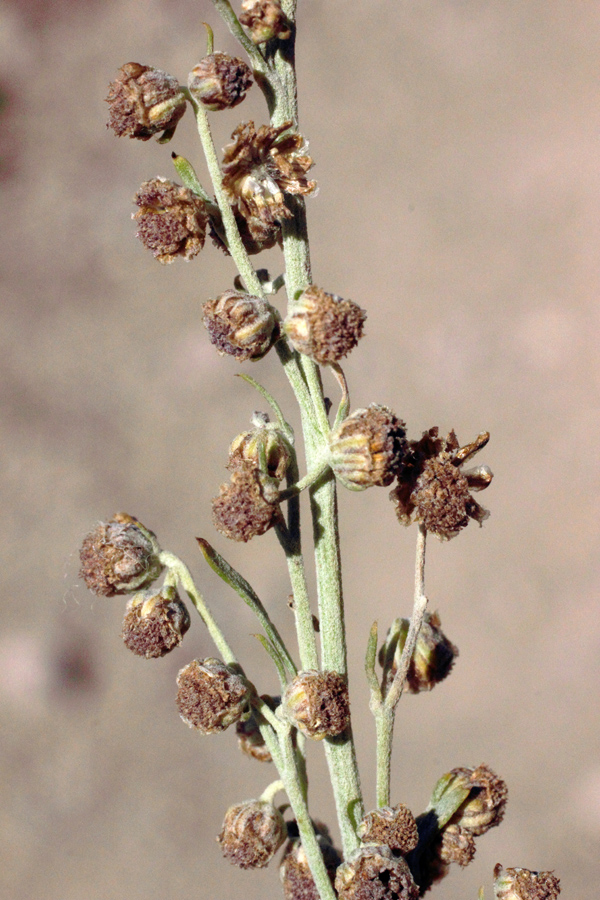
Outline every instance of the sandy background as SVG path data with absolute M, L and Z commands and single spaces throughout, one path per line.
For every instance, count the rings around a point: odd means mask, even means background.
M 405 419 L 413 437 L 435 423 L 469 441 L 483 428 L 493 433 L 482 459 L 497 477 L 483 497 L 493 515 L 481 532 L 474 525 L 448 546 L 431 541 L 427 583 L 431 602 L 461 654 L 451 679 L 426 696 L 404 698 L 399 717 L 392 795 L 420 812 L 437 777 L 452 766 L 488 762 L 510 785 L 506 822 L 479 840 L 476 860 L 436 890 L 448 900 L 474 898 L 481 883 L 490 899 L 493 864 L 557 870 L 570 900 L 586 899 L 598 886 L 600 821 L 597 431 L 598 206 L 600 14 L 598 4 L 563 0 L 357 2 L 300 2 L 298 57 L 302 129 L 308 138 L 322 191 L 308 206 L 316 282 L 368 308 L 367 336 L 346 365 L 354 406 L 383 401 Z M 250 633 L 257 630 L 246 609 L 202 563 L 193 536 L 206 535 L 250 579 L 289 636 L 286 571 L 272 533 L 245 546 L 232 545 L 212 530 L 209 504 L 223 478 L 227 446 L 260 404 L 251 389 L 232 377 L 240 368 L 214 354 L 200 322 L 200 303 L 231 285 L 231 265 L 211 246 L 191 264 L 160 267 L 134 238 L 130 201 L 141 181 L 158 174 L 171 177 L 171 148 L 194 159 L 205 178 L 189 116 L 169 147 L 117 139 L 105 129 L 107 84 L 125 60 L 153 64 L 183 78 L 203 53 L 203 19 L 213 22 L 220 49 L 236 50 L 207 1 L 5 2 L 0 4 L 2 207 L 0 542 L 3 554 L 0 653 L 0 886 L 9 900 L 148 900 L 279 896 L 276 866 L 260 873 L 241 873 L 222 859 L 214 838 L 227 805 L 259 794 L 273 774 L 239 754 L 232 734 L 203 739 L 180 723 L 173 702 L 175 673 L 192 658 L 213 653 L 199 620 L 172 657 L 147 663 L 128 654 L 119 638 L 123 601 L 94 599 L 77 581 L 77 548 L 92 523 L 121 509 L 136 514 L 189 563 L 260 691 L 275 691 L 275 678 Z M 373 804 L 373 730 L 361 668 L 368 627 L 410 611 L 414 533 L 397 527 L 385 490 L 342 497 L 353 706 L 367 805 Z M 239 120 L 265 121 L 262 98 L 254 88 L 244 107 L 214 117 L 215 141 L 223 147 Z M 311 749 L 315 814 L 334 824 L 319 746 Z M 247 369 L 292 408 L 275 357 Z

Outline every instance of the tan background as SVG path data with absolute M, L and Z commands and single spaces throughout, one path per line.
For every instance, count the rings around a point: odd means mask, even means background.
M 588 898 L 599 882 L 600 774 L 598 715 L 598 394 L 597 339 L 600 14 L 598 4 L 569 0 L 361 2 L 300 2 L 298 58 L 303 129 L 310 143 L 321 194 L 309 204 L 315 281 L 369 309 L 367 336 L 347 364 L 354 405 L 387 402 L 407 421 L 411 436 L 436 423 L 467 441 L 487 427 L 493 438 L 481 459 L 497 476 L 483 499 L 493 515 L 481 532 L 474 525 L 449 545 L 430 544 L 427 590 L 461 656 L 451 679 L 427 696 L 404 698 L 399 717 L 392 795 L 420 812 L 437 777 L 452 766 L 487 762 L 508 781 L 511 796 L 504 825 L 482 838 L 472 867 L 453 873 L 436 893 L 450 900 L 474 898 L 481 883 L 490 899 L 494 863 L 557 870 L 569 900 Z M 227 805 L 258 794 L 273 774 L 237 753 L 233 734 L 204 739 L 182 726 L 173 704 L 175 672 L 191 658 L 213 652 L 199 621 L 172 657 L 147 663 L 127 654 L 119 637 L 123 600 L 95 600 L 77 581 L 77 547 L 93 522 L 124 508 L 156 530 L 163 545 L 187 558 L 260 690 L 276 690 L 275 678 L 251 635 L 256 626 L 240 603 L 201 561 L 193 537 L 204 534 L 252 581 L 286 634 L 290 634 L 286 573 L 273 535 L 234 547 L 212 531 L 209 503 L 223 477 L 227 445 L 261 401 L 235 378 L 236 363 L 216 357 L 201 326 L 200 303 L 231 285 L 232 268 L 212 246 L 192 263 L 160 267 L 134 238 L 130 199 L 144 178 L 171 175 L 170 148 L 191 156 L 206 179 L 188 116 L 171 146 L 118 140 L 104 128 L 106 86 L 122 62 L 134 60 L 164 68 L 182 79 L 203 52 L 203 18 L 214 23 L 219 48 L 235 50 L 208 1 L 4 2 L 0 5 L 2 113 L 2 453 L 0 458 L 2 551 L 0 883 L 10 900 L 148 900 L 279 896 L 276 867 L 257 873 L 240 873 L 223 860 L 214 840 Z M 373 800 L 373 730 L 361 668 L 368 627 L 409 612 L 414 534 L 397 526 L 384 490 L 342 497 L 353 706 L 367 803 Z M 244 107 L 213 118 L 217 145 L 223 146 L 239 119 L 265 121 L 263 101 L 255 87 Z M 312 747 L 314 812 L 334 823 L 319 747 Z M 274 357 L 248 368 L 290 408 L 290 396 Z

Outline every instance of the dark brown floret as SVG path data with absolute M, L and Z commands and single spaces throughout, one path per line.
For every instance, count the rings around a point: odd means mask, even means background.
M 403 804 L 399 804 L 395 807 L 381 807 L 365 815 L 360 824 L 357 832 L 360 840 L 364 843 L 384 844 L 394 851 L 405 854 L 414 849 L 418 842 L 418 834 L 417 823 L 410 809 Z
M 218 111 L 234 107 L 242 102 L 252 83 L 252 77 L 251 70 L 245 62 L 238 58 L 232 57 L 225 53 L 217 51 L 203 58 L 192 70 L 188 78 L 188 87 L 194 98 L 201 101 L 209 110 Z
M 493 473 L 486 467 L 462 471 L 462 465 L 488 443 L 489 434 L 485 431 L 472 443 L 461 448 L 453 430 L 444 441 L 438 437 L 438 428 L 432 428 L 418 441 L 410 442 L 397 486 L 390 495 L 401 523 L 407 525 L 414 521 L 418 522 L 442 540 L 448 540 L 455 536 L 473 519 L 481 524 L 489 517 L 489 512 L 479 505 L 471 495 L 471 491 L 482 490 L 491 483 Z
M 366 845 L 353 852 L 347 860 L 338 869 L 335 881 L 335 886 L 339 900 L 417 900 L 419 892 L 404 858 L 394 856 L 391 850 L 385 845 Z
M 313 285 L 306 290 L 295 304 L 285 320 L 284 329 L 295 349 L 323 366 L 341 360 L 355 347 L 362 336 L 367 313 L 354 302 L 324 291 Z
M 250 234 L 255 240 L 262 241 L 266 229 L 270 232 L 275 224 L 293 215 L 285 203 L 284 194 L 310 194 L 316 191 L 316 182 L 308 181 L 306 174 L 314 162 L 310 157 L 301 153 L 304 146 L 304 139 L 298 133 L 288 133 L 292 123 L 287 122 L 278 127 L 262 126 L 256 131 L 253 121 L 240 124 L 232 134 L 233 142 L 224 149 L 223 160 L 223 187 L 232 204 L 246 220 Z
M 239 719 L 248 707 L 250 691 L 245 679 L 231 667 L 215 659 L 210 658 L 203 660 L 194 660 L 180 671 L 177 678 L 178 690 L 176 701 L 179 712 L 184 722 L 205 734 L 221 732 Z
M 305 852 L 300 841 L 296 835 L 297 829 L 296 822 L 288 823 L 288 832 L 294 832 L 293 836 L 286 846 L 280 866 L 280 877 L 282 884 L 284 900 L 321 900 L 312 875 Z M 330 880 L 333 886 L 337 869 L 342 861 L 340 855 L 333 845 L 327 829 L 323 826 L 315 826 L 316 836 Z
M 291 25 L 281 8 L 280 0 L 242 0 L 242 11 L 239 16 L 239 21 L 251 30 L 251 37 L 254 43 L 259 44 L 264 43 L 275 38 L 286 40 L 291 36 Z
M 184 187 L 162 178 L 156 178 L 142 184 L 134 200 L 140 210 L 131 217 L 139 223 L 136 235 L 161 263 L 171 263 L 178 255 L 188 260 L 197 255 L 204 245 L 207 222 L 207 215 L 204 202 Z
M 233 540 L 246 542 L 255 536 L 263 534 L 273 526 L 281 514 L 278 504 L 265 499 L 260 473 L 252 461 L 240 460 L 232 471 L 230 483 L 221 484 L 219 496 L 213 499 L 212 504 L 214 524 L 218 531 Z
M 371 486 L 388 486 L 402 467 L 407 445 L 405 435 L 404 422 L 396 417 L 388 407 L 372 403 L 369 408 L 356 410 L 339 424 L 332 432 L 330 438 L 331 466 L 338 480 L 350 490 L 362 490 Z
M 494 869 L 494 886 L 496 900 L 556 900 L 560 893 L 560 880 L 551 872 L 537 872 L 522 868 L 507 868 L 505 871 L 501 865 L 497 864 Z
M 190 626 L 190 619 L 187 609 L 175 591 L 157 593 L 149 592 L 136 595 L 128 602 L 122 628 L 122 636 L 126 646 L 136 655 L 147 658 L 160 658 L 179 645 Z
M 254 800 L 230 807 L 225 816 L 222 830 L 218 838 L 224 856 L 233 864 L 243 869 L 254 868 L 261 868 L 267 865 L 284 841 L 287 833 L 285 823 L 281 814 L 270 802 Z
M 214 299 L 210 300 L 203 304 L 203 322 L 209 334 L 211 342 L 221 355 L 231 355 L 240 362 L 260 358 L 265 355 L 279 336 L 279 325 L 275 310 L 268 302 L 260 297 L 229 290 Z
M 126 136 L 142 140 L 149 140 L 153 135 L 164 131 L 172 133 L 186 109 L 186 101 L 177 79 L 158 69 L 131 62 L 121 67 L 115 80 L 110 86 L 107 101 L 110 105 L 108 127 L 112 128 L 118 136 Z
M 348 688 L 346 680 L 343 676 L 335 672 L 319 672 L 314 669 L 300 673 L 289 683 L 282 697 L 282 709 L 285 714 L 302 733 L 318 741 L 327 736 L 335 736 L 343 733 L 350 724 L 350 714 Z
M 108 597 L 137 590 L 149 585 L 158 578 L 163 567 L 158 560 L 160 549 L 153 534 L 134 518 L 125 514 L 117 514 L 109 523 L 100 523 L 84 539 L 80 552 L 81 569 L 79 575 L 85 582 L 89 590 L 98 595 Z

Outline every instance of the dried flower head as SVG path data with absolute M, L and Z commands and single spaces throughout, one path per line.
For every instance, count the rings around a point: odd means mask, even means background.
M 189 260 L 198 254 L 204 245 L 207 225 L 207 215 L 204 202 L 186 188 L 163 178 L 156 178 L 142 184 L 133 201 L 140 209 L 131 217 L 139 223 L 136 235 L 162 264 L 171 263 L 178 255 Z
M 193 97 L 211 111 L 219 111 L 234 107 L 243 101 L 252 83 L 252 73 L 248 65 L 243 60 L 218 51 L 205 57 L 193 68 L 188 77 L 188 87 Z
M 151 585 L 159 576 L 163 568 L 158 558 L 161 551 L 154 534 L 147 529 L 135 518 L 119 512 L 108 523 L 99 523 L 84 539 L 80 552 L 81 569 L 79 573 L 89 590 L 98 595 L 107 597 L 135 591 Z
M 263 414 L 255 413 L 252 421 L 255 426 L 254 430 L 242 433 L 235 438 L 229 449 L 229 468 L 233 469 L 239 461 L 251 461 L 254 466 L 270 476 L 278 484 L 285 476 L 292 457 L 292 451 L 287 439 L 283 434 L 279 426 L 269 421 L 269 417 Z
M 232 204 L 246 220 L 251 236 L 258 240 L 277 223 L 293 215 L 285 203 L 285 194 L 313 194 L 316 190 L 316 183 L 307 179 L 306 174 L 313 164 L 312 158 L 302 153 L 304 141 L 300 134 L 289 132 L 292 122 L 287 122 L 278 127 L 262 126 L 256 131 L 253 121 L 240 124 L 232 134 L 233 143 L 224 148 L 223 161 L 223 187 Z
M 173 133 L 186 108 L 186 100 L 177 79 L 158 69 L 131 62 L 121 67 L 114 82 L 110 84 L 107 100 L 110 106 L 107 126 L 113 129 L 117 136 L 127 136 L 145 141 L 160 132 Z
M 366 312 L 352 301 L 344 299 L 334 294 L 328 293 L 313 285 L 307 288 L 291 308 L 285 320 L 283 328 L 295 349 L 322 365 L 337 362 L 348 354 L 357 344 L 363 333 Z
M 249 255 L 255 255 L 276 246 L 282 247 L 282 237 L 281 226 L 278 221 L 263 223 L 257 219 L 253 219 L 253 230 L 251 234 L 246 218 L 235 208 L 234 215 L 243 245 Z M 212 242 L 219 249 L 227 255 L 230 255 L 220 211 L 211 209 L 209 221 L 209 231 Z
M 381 807 L 370 812 L 365 815 L 359 825 L 357 831 L 358 836 L 363 843 L 384 844 L 392 850 L 402 854 L 406 854 L 415 848 L 418 842 L 418 832 L 416 820 L 408 807 L 403 804 L 399 804 L 395 807 Z
M 285 848 L 280 867 L 280 877 L 283 890 L 284 900 L 320 900 L 320 896 L 313 878 L 304 849 L 297 835 L 297 830 L 296 822 L 288 823 L 288 832 L 291 838 Z M 342 861 L 340 855 L 333 845 L 328 830 L 325 826 L 314 823 L 317 842 L 321 851 L 327 872 L 333 886 L 337 869 Z
M 387 845 L 369 845 L 358 847 L 337 870 L 335 885 L 339 900 L 417 900 L 419 892 L 404 858 L 395 856 Z
M 437 612 L 431 613 L 426 611 L 407 674 L 407 688 L 410 693 L 417 693 L 430 690 L 449 675 L 455 660 L 459 653 L 458 648 L 452 644 L 441 629 L 441 621 Z M 379 661 L 383 669 L 383 685 L 385 691 L 390 686 L 398 669 L 411 621 L 404 619 L 397 619 L 392 625 L 380 650 Z
M 308 670 L 298 674 L 288 685 L 282 697 L 282 712 L 303 734 L 316 740 L 320 740 L 327 736 L 335 736 L 343 733 L 348 727 L 350 719 L 349 699 L 347 681 L 343 676 L 335 672 L 319 672 L 315 670 Z
M 284 841 L 287 834 L 285 822 L 279 810 L 268 801 L 251 800 L 231 807 L 226 812 L 221 833 L 218 838 L 224 856 L 233 864 L 243 869 L 252 868 L 261 868 L 267 865 Z
M 458 767 L 450 771 L 455 786 L 470 790 L 469 794 L 452 818 L 451 822 L 460 825 L 463 831 L 468 832 L 475 836 L 483 834 L 493 827 L 499 825 L 504 816 L 508 793 L 507 784 L 484 763 L 475 768 Z
M 482 466 L 462 471 L 462 465 L 487 444 L 490 434 L 484 431 L 470 444 L 461 447 L 453 430 L 445 440 L 438 437 L 437 426 L 424 433 L 420 441 L 411 441 L 406 455 L 404 468 L 398 479 L 398 485 L 389 495 L 395 505 L 398 518 L 402 524 L 408 525 L 415 521 L 420 523 L 442 540 L 448 540 L 454 537 L 473 519 L 482 524 L 489 516 L 489 512 L 479 505 L 470 492 L 485 489 L 491 482 L 493 475 L 488 467 Z
M 372 404 L 366 409 L 357 409 L 333 430 L 330 437 L 330 464 L 337 478 L 346 488 L 356 491 L 363 490 L 371 486 L 388 486 L 402 466 L 407 446 L 404 427 L 405 423 L 397 418 L 390 409 L 382 405 Z
M 218 297 L 203 304 L 203 322 L 209 334 L 211 342 L 221 355 L 231 355 L 240 362 L 260 359 L 265 355 L 279 336 L 278 316 L 274 308 L 264 298 L 229 290 Z
M 190 626 L 190 618 L 186 606 L 181 600 L 174 588 L 163 588 L 160 592 L 150 591 L 136 594 L 128 602 L 122 628 L 122 634 L 125 644 L 134 654 L 147 658 L 155 658 L 162 657 L 179 645 Z
M 208 658 L 203 660 L 194 660 L 179 671 L 177 679 L 178 691 L 176 701 L 181 718 L 191 727 L 196 728 L 204 734 L 220 733 L 239 719 L 249 706 L 250 689 L 245 679 L 236 669 L 214 658 Z
M 217 530 L 232 540 L 246 542 L 255 536 L 262 535 L 274 525 L 282 514 L 276 499 L 276 487 L 269 477 L 263 475 L 251 460 L 239 460 L 232 469 L 230 482 L 221 485 L 219 495 L 212 500 L 213 522 Z
M 251 31 L 251 38 L 255 44 L 260 44 L 276 38 L 286 41 L 291 35 L 291 25 L 281 8 L 280 0 L 242 0 L 242 11 L 238 20 Z
M 455 863 L 465 868 L 474 858 L 476 850 L 474 835 L 454 822 L 445 826 L 441 833 L 441 839 L 438 845 L 438 854 L 440 862 L 447 865 Z
M 476 848 L 474 836 L 468 832 L 463 831 L 460 826 L 455 824 L 445 825 L 441 831 L 435 826 L 436 816 L 430 818 L 431 814 L 426 814 L 417 818 L 420 832 L 420 841 L 417 850 L 411 853 L 407 860 L 422 895 L 428 891 L 434 883 L 441 881 L 449 872 L 452 862 L 464 867 L 473 860 Z
M 244 754 L 261 762 L 272 762 L 272 757 L 261 734 L 257 720 L 254 712 L 251 712 L 238 721 L 236 725 L 236 733 L 238 737 L 238 745 Z M 274 697 L 267 695 L 261 695 L 261 699 L 274 711 L 280 705 L 280 697 Z
M 505 869 L 498 863 L 494 869 L 494 888 L 496 900 L 556 900 L 560 893 L 560 882 L 553 872 L 537 872 L 522 868 L 509 868 Z

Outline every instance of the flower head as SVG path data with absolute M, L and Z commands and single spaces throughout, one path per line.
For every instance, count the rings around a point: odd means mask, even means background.
M 257 132 L 253 122 L 241 123 L 232 134 L 233 143 L 225 148 L 223 156 L 223 187 L 232 204 L 246 220 L 251 235 L 258 240 L 275 223 L 291 217 L 292 213 L 285 203 L 285 194 L 313 194 L 316 190 L 316 182 L 307 180 L 306 174 L 313 164 L 312 158 L 302 153 L 304 141 L 300 134 L 289 132 L 292 122 L 287 122 L 278 127 L 260 126 Z
M 441 621 L 437 612 L 432 613 L 426 612 L 417 639 L 407 674 L 406 687 L 411 694 L 430 690 L 449 675 L 455 660 L 459 653 L 458 648 L 452 644 L 441 629 Z M 379 655 L 379 662 L 383 669 L 383 689 L 389 688 L 397 672 L 408 633 L 410 622 L 406 619 L 396 619 L 389 630 Z
M 204 245 L 207 221 L 207 215 L 204 202 L 186 188 L 163 178 L 156 178 L 142 184 L 134 200 L 139 209 L 132 217 L 139 224 L 136 235 L 161 263 L 171 263 L 178 256 L 189 260 L 198 254 Z
M 120 68 L 116 80 L 110 84 L 107 100 L 110 106 L 107 126 L 113 129 L 118 136 L 126 136 L 146 141 L 159 132 L 173 133 L 178 122 L 185 112 L 187 103 L 177 79 L 160 70 L 131 61 Z
M 307 670 L 298 674 L 288 685 L 282 697 L 282 712 L 303 734 L 316 740 L 320 740 L 327 736 L 335 736 L 344 732 L 349 725 L 350 717 L 347 680 L 342 676 L 334 671 L 321 672 L 314 670 Z
M 177 679 L 178 691 L 176 701 L 182 720 L 191 727 L 205 734 L 221 732 L 237 721 L 248 708 L 250 696 L 250 689 L 244 678 L 232 667 L 212 657 L 202 660 L 196 659 L 180 670 Z
M 290 839 L 284 851 L 280 867 L 280 877 L 282 884 L 284 900 L 319 900 L 320 896 L 313 878 L 305 851 L 299 839 L 297 826 L 295 822 L 289 822 L 288 827 Z M 342 860 L 338 852 L 332 843 L 328 829 L 324 825 L 313 823 L 316 837 L 332 885 L 335 879 L 336 872 Z
M 407 443 L 405 436 L 404 422 L 396 417 L 388 407 L 378 404 L 371 404 L 368 408 L 356 410 L 346 418 L 330 433 L 330 464 L 338 480 L 349 490 L 360 491 L 372 486 L 388 486 L 401 468 L 406 451 Z
M 242 11 L 239 17 L 239 21 L 250 29 L 253 42 L 257 44 L 264 43 L 275 38 L 286 40 L 291 36 L 291 24 L 282 10 L 280 0 L 242 0 Z
M 147 658 L 155 658 L 162 657 L 179 645 L 190 626 L 190 618 L 186 607 L 179 597 L 174 588 L 164 588 L 160 591 L 150 591 L 137 594 L 128 602 L 122 628 L 122 634 L 125 644 L 134 654 Z
M 216 529 L 232 540 L 246 542 L 255 536 L 262 535 L 273 526 L 281 515 L 280 507 L 272 493 L 276 491 L 275 482 L 267 475 L 263 475 L 252 460 L 239 459 L 231 466 L 231 481 L 221 485 L 219 495 L 212 500 L 213 520 Z
M 233 290 L 227 290 L 217 298 L 207 301 L 203 306 L 203 322 L 209 334 L 211 342 L 217 349 L 220 354 L 233 356 L 240 362 L 260 359 L 265 355 L 279 336 L 278 316 L 274 308 L 265 299 Z
M 188 86 L 191 94 L 211 111 L 219 111 L 234 107 L 243 101 L 252 83 L 251 70 L 245 62 L 236 57 L 232 57 L 225 53 L 218 51 L 203 58 L 191 71 L 188 78 Z
M 107 597 L 139 590 L 152 584 L 159 576 L 163 567 L 159 560 L 160 548 L 154 535 L 133 517 L 123 513 L 117 513 L 108 523 L 99 523 L 84 539 L 80 552 L 81 569 L 79 574 L 86 584 L 89 590 L 98 595 Z
M 493 476 L 489 468 L 484 466 L 462 471 L 463 464 L 486 445 L 489 439 L 489 432 L 483 432 L 470 444 L 461 447 L 453 430 L 445 439 L 439 438 L 437 426 L 424 433 L 420 440 L 410 442 L 396 488 L 391 492 L 390 497 L 394 503 L 399 521 L 406 526 L 416 521 L 443 540 L 448 540 L 454 537 L 473 519 L 481 525 L 489 516 L 489 511 L 480 506 L 470 492 L 482 490 L 490 484 Z
M 340 900 L 418 900 L 419 890 L 403 857 L 394 856 L 390 848 L 385 845 L 367 844 L 356 849 L 338 869 L 335 881 L 335 888 Z
M 287 833 L 285 822 L 279 810 L 268 801 L 251 800 L 233 806 L 228 809 L 224 820 L 222 830 L 218 838 L 224 856 L 233 864 L 243 869 L 252 868 L 261 868 L 267 865 L 284 841 Z
M 358 826 L 357 833 L 362 843 L 383 844 L 398 853 L 405 854 L 414 849 L 418 842 L 418 831 L 416 821 L 410 809 L 403 804 L 393 807 L 381 807 L 374 810 L 365 815 Z
M 339 361 L 355 347 L 362 336 L 366 313 L 354 302 L 324 291 L 312 284 L 293 305 L 284 323 L 284 329 L 295 349 L 322 365 Z
M 494 870 L 494 888 L 496 900 L 556 900 L 560 892 L 560 882 L 553 872 L 537 872 L 522 868 L 509 868 L 505 869 L 498 863 Z

